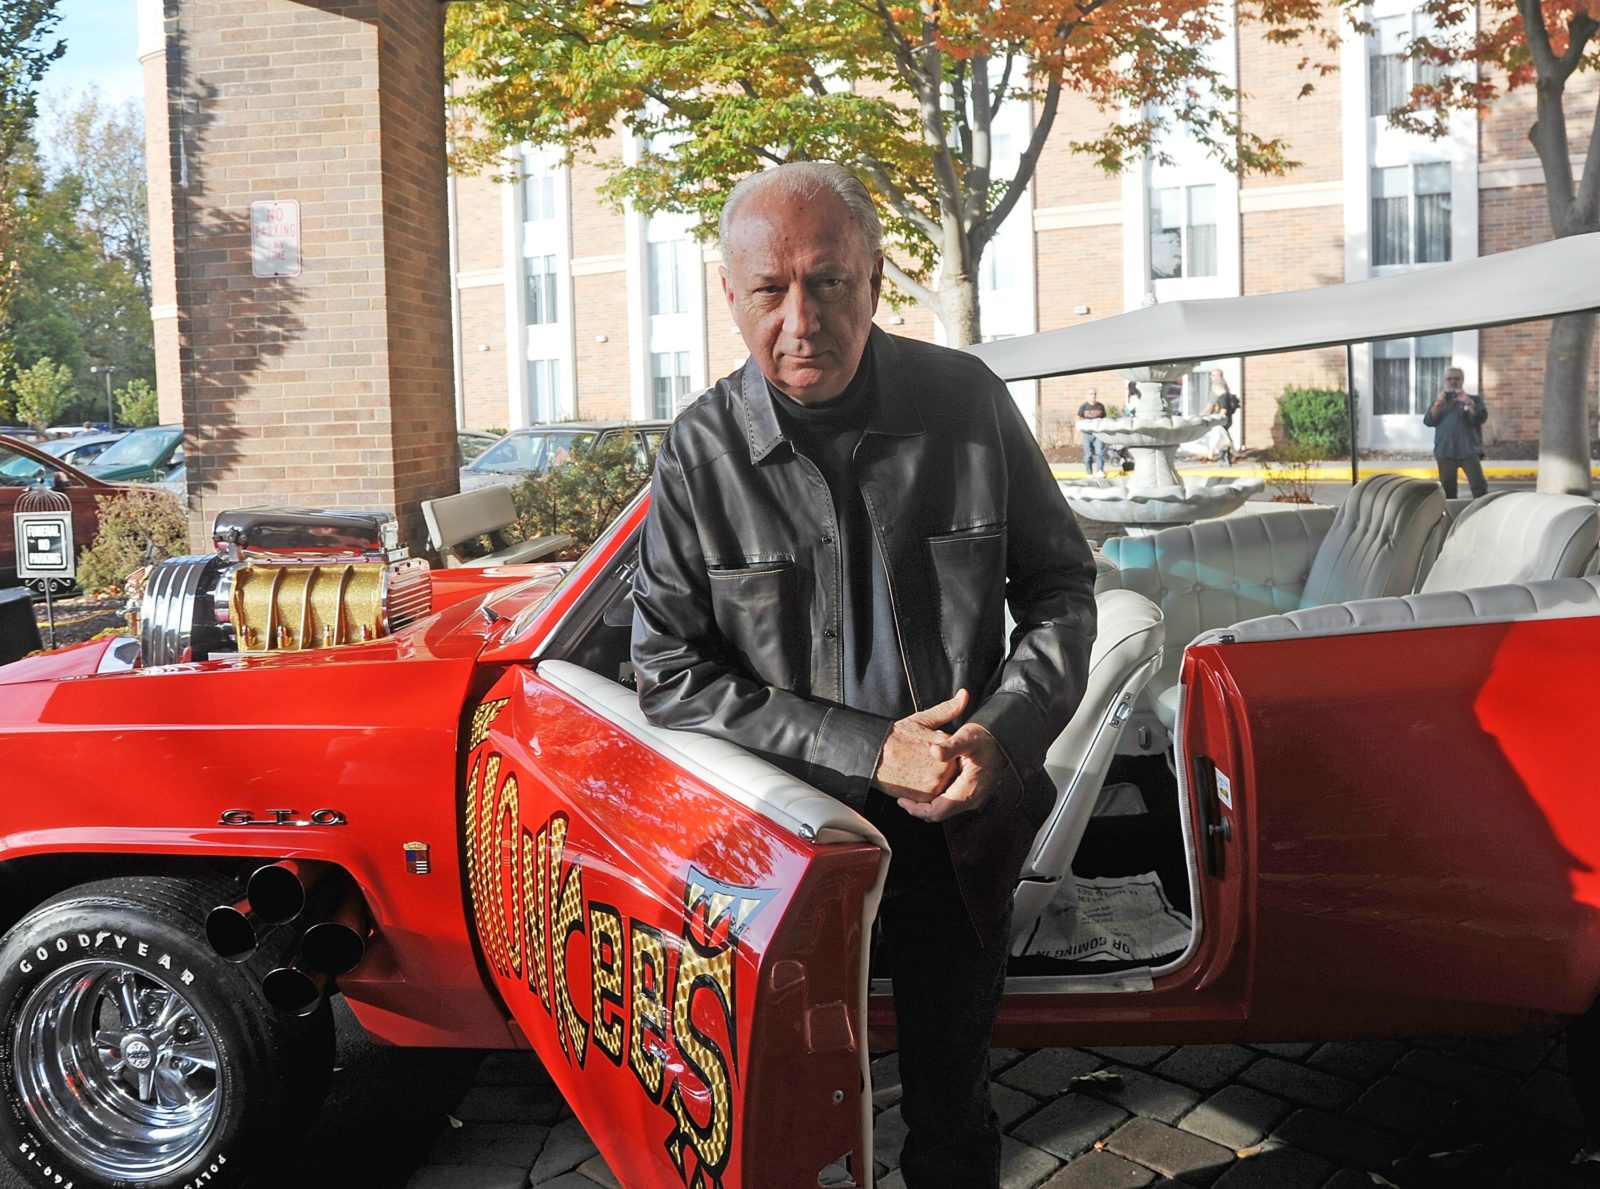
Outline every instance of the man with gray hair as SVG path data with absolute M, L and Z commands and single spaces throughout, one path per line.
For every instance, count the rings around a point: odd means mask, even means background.
M 971 355 L 886 335 L 871 323 L 882 285 L 881 227 L 861 181 L 835 163 L 790 163 L 740 182 L 720 217 L 723 292 L 751 356 L 681 413 L 659 451 L 635 584 L 633 655 L 642 709 L 656 724 L 718 735 L 766 758 L 864 813 L 894 849 L 879 921 L 878 966 L 893 980 L 907 1139 L 900 1164 L 908 1187 L 998 1185 L 1000 1134 L 989 1100 L 987 1052 L 1004 980 L 1012 892 L 1031 839 L 1055 800 L 1042 757 L 1081 700 L 1094 628 L 1093 558 L 1005 385 Z M 1007 643 L 1003 619 L 1007 601 L 1017 626 Z

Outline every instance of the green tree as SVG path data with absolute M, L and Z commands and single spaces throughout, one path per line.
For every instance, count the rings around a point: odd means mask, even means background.
M 786 159 L 833 159 L 856 169 L 877 193 L 892 241 L 885 271 L 897 289 L 934 309 L 954 344 L 973 342 L 980 334 L 978 280 L 981 255 L 1023 194 L 1055 122 L 1064 90 L 1077 91 L 1114 116 L 1069 145 L 1112 171 L 1143 152 L 1159 154 L 1158 132 L 1170 122 L 1181 122 L 1218 157 L 1239 170 L 1280 171 L 1287 165 L 1282 141 L 1261 139 L 1239 125 L 1237 95 L 1210 56 L 1229 14 L 1209 0 L 1041 0 L 1009 4 L 980 0 L 923 0 L 917 5 L 878 0 L 644 0 L 577 4 L 564 0 L 500 0 L 451 7 L 447 20 L 448 69 L 465 83 L 455 99 L 457 166 L 489 163 L 506 147 L 528 140 L 577 154 L 611 137 L 619 124 L 646 144 L 633 165 L 613 164 L 606 192 L 645 211 L 697 212 L 706 235 L 729 189 L 741 176 Z M 1001 152 L 995 126 L 1003 106 L 1032 104 L 1032 134 L 1014 152 Z M 1307 0 L 1245 0 L 1273 36 L 1311 10 Z
M 71 403 L 72 372 L 67 368 L 56 364 L 48 358 L 43 358 L 30 367 L 18 373 L 12 385 L 15 401 L 16 415 L 26 423 L 40 429 L 57 422 Z
M 83 180 L 75 173 L 50 174 L 31 138 L 23 138 L 12 158 L 13 212 L 17 229 L 12 283 L 0 322 L 0 338 L 11 350 L 10 367 L 0 366 L 0 394 L 8 388 L 10 372 L 26 369 L 44 357 L 68 367 L 75 377 L 69 414 L 76 420 L 104 417 L 105 395 L 102 377 L 90 373 L 91 365 L 114 366 L 118 380 L 154 379 L 154 347 L 148 300 L 132 265 L 112 253 L 84 213 Z
M 65 52 L 65 42 L 51 38 L 59 19 L 55 0 L 0 0 L 0 321 L 4 320 L 7 305 L 17 283 L 16 249 L 18 240 L 17 209 L 12 166 L 19 146 L 26 139 L 37 113 L 37 85 L 51 64 Z M 0 334 L 0 375 L 4 372 L 11 354 L 9 341 Z
M 129 100 L 119 105 L 108 102 L 93 85 L 73 99 L 48 109 L 44 122 L 53 176 L 77 178 L 80 217 L 83 227 L 100 241 L 106 258 L 122 262 L 133 275 L 147 305 L 151 296 L 150 243 L 143 112 L 139 105 Z
M 124 427 L 139 428 L 156 425 L 159 419 L 158 398 L 155 388 L 148 382 L 142 379 L 134 379 L 116 393 L 116 406 L 118 423 Z

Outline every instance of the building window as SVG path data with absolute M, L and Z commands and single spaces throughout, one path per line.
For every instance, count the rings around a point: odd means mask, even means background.
M 1414 86 L 1435 84 L 1445 72 L 1438 64 L 1404 57 L 1407 47 L 1415 38 L 1437 39 L 1437 26 L 1430 13 L 1420 12 L 1382 17 L 1374 20 L 1369 65 L 1370 116 L 1385 117 L 1408 100 Z
M 556 201 L 556 176 L 548 171 L 534 170 L 525 177 L 522 184 L 523 221 L 530 222 L 551 220 L 557 218 Z
M 650 315 L 689 313 L 691 308 L 694 274 L 699 265 L 699 252 L 692 238 L 649 242 L 648 256 Z
M 1372 258 L 1374 266 L 1399 265 L 1448 261 L 1451 257 L 1451 166 L 1447 163 L 1429 163 L 1373 169 L 1372 174 Z
M 559 419 L 561 370 L 559 359 L 536 359 L 527 361 L 529 424 L 548 423 Z
M 1410 339 L 1385 340 L 1375 343 L 1373 353 L 1374 383 L 1374 414 L 1421 416 L 1431 401 L 1443 388 L 1444 373 L 1451 366 L 1452 337 L 1449 333 Z
M 1151 269 L 1153 279 L 1217 276 L 1216 185 L 1158 187 L 1151 191 Z
M 652 352 L 652 414 L 655 418 L 666 420 L 674 417 L 682 400 L 689 394 L 691 382 L 688 352 Z
M 556 257 L 551 255 L 525 257 L 526 295 L 526 321 L 528 325 L 544 325 L 556 323 L 559 319 L 557 296 L 558 283 L 556 267 Z

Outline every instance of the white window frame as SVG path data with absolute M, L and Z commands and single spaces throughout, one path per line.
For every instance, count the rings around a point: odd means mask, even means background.
M 575 350 L 571 264 L 570 172 L 552 151 L 525 145 L 510 152 L 508 164 L 520 178 L 535 169 L 553 173 L 555 208 L 552 218 L 524 221 L 523 181 L 502 185 L 503 255 L 509 264 L 505 271 L 507 342 L 515 347 L 507 352 L 507 428 L 515 428 L 538 424 L 527 368 L 535 360 L 556 360 L 560 366 L 557 396 L 549 421 L 571 420 L 578 407 L 575 385 Z M 557 317 L 553 322 L 528 325 L 526 259 L 535 256 L 554 256 Z
M 1238 177 L 1216 161 L 1182 127 L 1169 130 L 1164 146 L 1171 162 L 1163 165 L 1146 158 L 1122 174 L 1124 285 L 1124 308 L 1132 311 L 1154 301 L 1240 296 L 1242 292 L 1242 248 Z M 1214 276 L 1155 279 L 1151 274 L 1151 195 L 1158 189 L 1215 184 L 1216 252 L 1217 270 Z M 1237 29 L 1235 5 L 1230 1 L 1223 6 L 1224 35 L 1209 49 L 1211 61 L 1230 85 L 1236 85 Z
M 705 249 L 696 241 L 692 255 L 697 264 L 688 279 L 687 309 L 684 313 L 655 315 L 650 312 L 649 244 L 681 238 L 693 240 L 694 218 L 688 215 L 664 214 L 647 217 L 629 204 L 625 218 L 625 250 L 627 265 L 630 389 L 630 406 L 634 419 L 654 419 L 653 354 L 687 352 L 689 356 L 690 394 L 696 393 L 708 386 L 706 310 L 707 300 Z M 641 145 L 639 138 L 627 137 L 623 145 L 624 161 L 631 166 L 638 161 Z
M 1451 172 L 1451 261 L 1474 259 L 1479 255 L 1478 126 L 1472 113 L 1456 112 L 1447 117 L 1448 135 L 1436 141 L 1392 127 L 1385 116 L 1370 116 L 1370 56 L 1375 44 L 1372 37 L 1343 26 L 1340 52 L 1345 231 L 1345 281 L 1353 281 L 1435 267 L 1436 263 L 1372 266 L 1372 170 L 1448 161 Z M 1359 396 L 1358 435 L 1360 447 L 1383 449 L 1431 449 L 1432 430 L 1422 425 L 1421 417 L 1407 414 L 1381 415 L 1374 414 L 1374 353 L 1370 343 L 1352 346 L 1353 373 Z M 1479 331 L 1458 331 L 1453 338 L 1453 365 L 1462 368 L 1468 390 L 1479 391 Z M 1374 0 L 1365 11 L 1368 20 L 1419 13 L 1422 4 L 1413 0 Z M 1475 17 L 1460 32 L 1469 37 L 1475 32 Z
M 1031 181 L 987 245 L 979 262 L 979 300 L 984 341 L 1030 334 L 1037 330 L 1036 237 L 1033 230 L 1034 193 Z M 993 176 L 1011 176 L 1034 131 L 1032 104 L 1014 101 L 1002 105 L 991 125 L 991 144 L 997 147 L 990 164 Z M 1008 388 L 1029 429 L 1037 432 L 1039 382 L 1028 380 L 1009 383 Z M 989 284 L 994 263 L 1003 254 L 1011 274 L 1011 284 L 999 288 Z M 943 322 L 935 320 L 939 341 L 945 341 Z M 990 63 L 997 82 L 1001 63 Z M 1014 74 L 1021 71 L 1021 64 L 1015 64 Z

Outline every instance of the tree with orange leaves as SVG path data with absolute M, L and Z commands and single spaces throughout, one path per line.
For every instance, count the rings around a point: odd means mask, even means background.
M 1071 147 L 1113 171 L 1143 154 L 1160 156 L 1158 135 L 1165 123 L 1179 123 L 1232 169 L 1281 173 L 1289 164 L 1283 142 L 1258 138 L 1238 123 L 1238 95 L 1207 54 L 1225 31 L 1226 11 L 1208 0 L 1046 0 L 997 4 L 989 0 L 615 0 L 498 0 L 452 7 L 447 24 L 448 71 L 464 83 L 457 101 L 456 163 L 481 164 L 525 140 L 575 154 L 611 136 L 619 124 L 646 146 L 633 164 L 613 163 L 606 193 L 646 211 L 696 212 L 708 233 L 731 185 L 750 172 L 787 160 L 832 159 L 854 168 L 877 194 L 891 240 L 885 272 L 898 289 L 932 308 L 954 345 L 980 337 L 978 268 L 985 249 L 1027 188 L 1067 88 L 1091 98 L 1106 115 L 1103 127 L 1074 131 Z M 995 154 L 995 120 L 1010 103 L 1032 105 L 1031 135 L 1014 158 Z M 1263 0 L 1260 12 L 1273 36 L 1317 11 L 1311 0 Z

